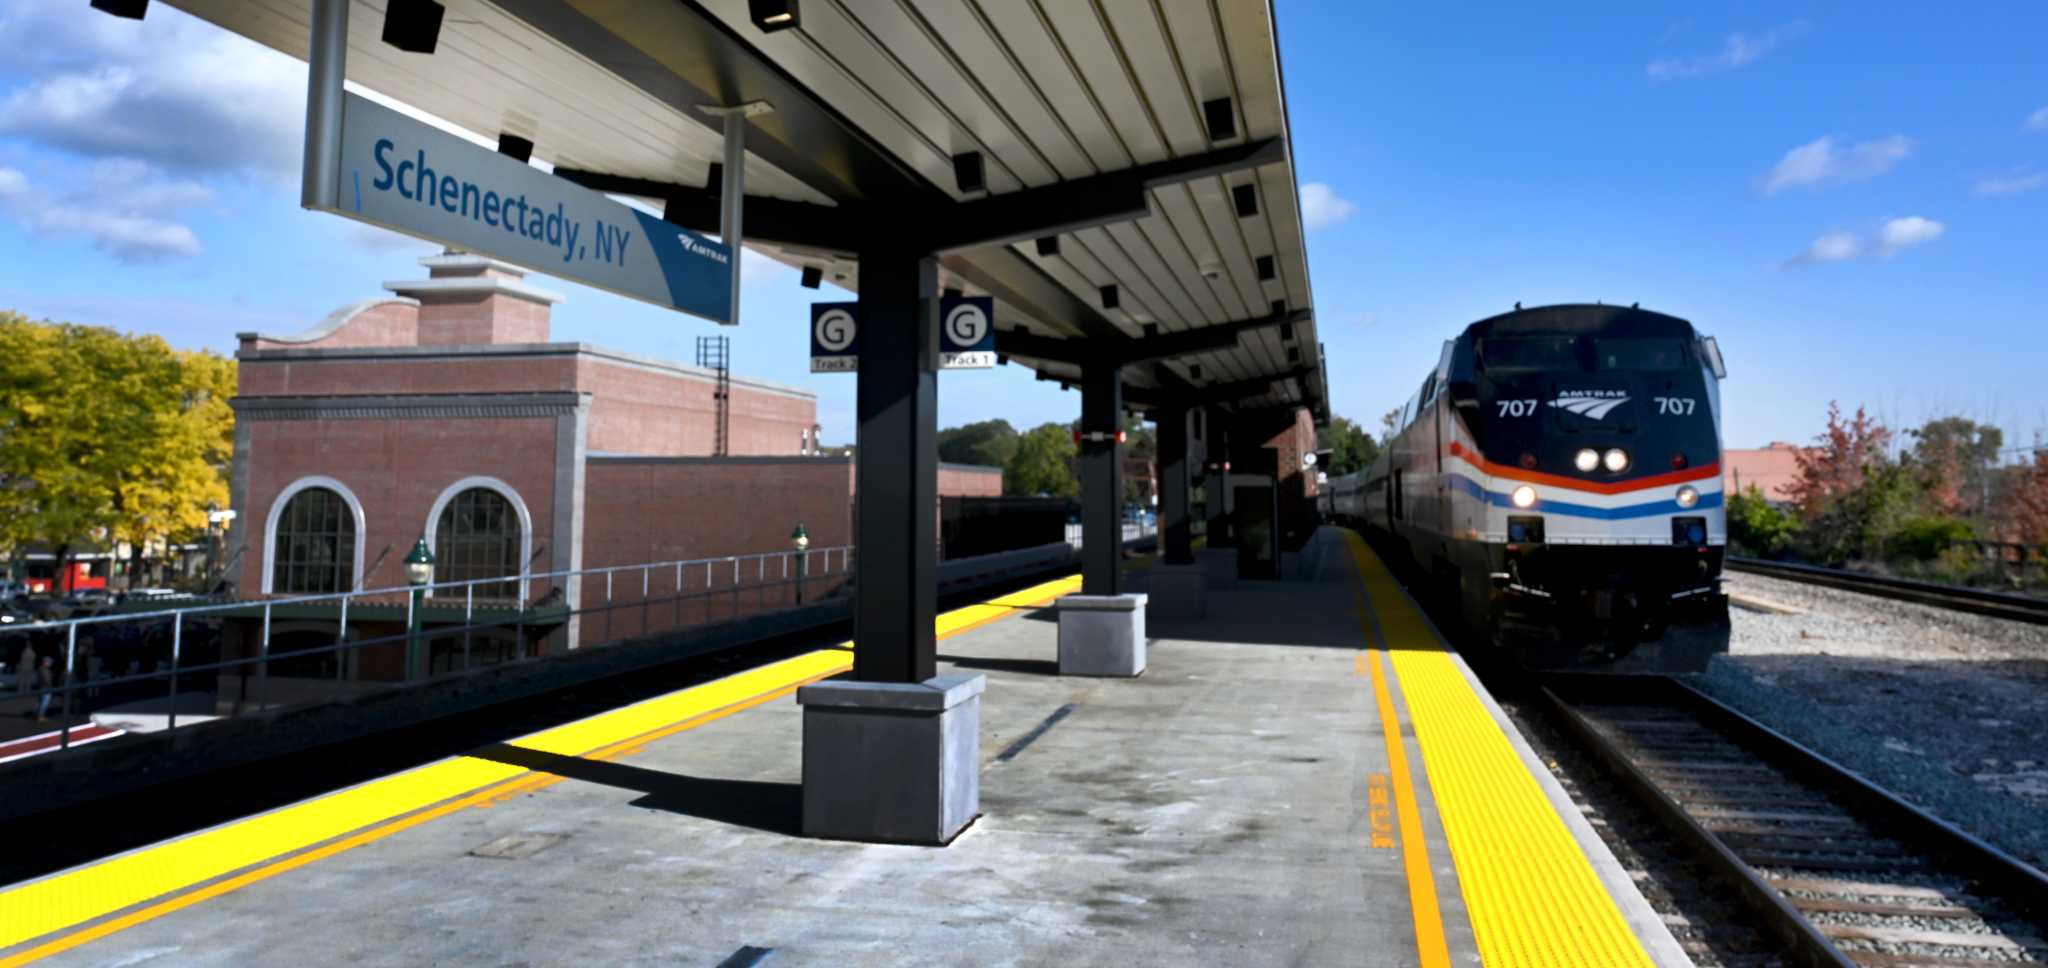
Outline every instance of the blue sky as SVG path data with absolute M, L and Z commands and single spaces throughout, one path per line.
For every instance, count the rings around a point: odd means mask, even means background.
M 1309 190 L 1311 268 L 1337 412 L 1369 425 L 1411 391 L 1441 342 L 1466 323 L 1523 302 L 1628 301 L 1686 317 L 1720 338 L 1732 373 L 1724 391 L 1727 441 L 1737 447 L 1813 436 L 1831 399 L 1868 406 L 1897 427 L 1955 411 L 2003 425 L 2014 444 L 2048 427 L 2048 382 L 2042 379 L 2048 281 L 2048 8 L 2036 3 L 1978 6 L 1959 14 L 1924 5 L 1721 4 L 1704 13 L 1637 4 L 1587 5 L 1563 15 L 1523 3 L 1464 8 L 1279 0 L 1280 29 L 1299 177 Z M 145 24 L 118 21 L 66 0 L 7 0 L 0 16 L 0 232 L 0 308 L 159 334 L 179 345 L 231 351 L 237 330 L 296 331 L 391 279 L 416 278 L 423 245 L 297 208 L 296 168 L 304 67 L 156 4 Z M 791 270 L 752 264 L 733 350 L 738 371 L 815 389 L 828 442 L 852 438 L 852 378 L 807 373 L 806 307 L 819 294 L 799 288 Z M 556 311 L 554 335 L 687 361 L 695 338 L 718 327 L 557 280 L 540 280 L 569 297 Z M 1011 367 L 942 377 L 942 423 L 1002 416 L 1020 425 L 1073 418 L 1080 400 Z

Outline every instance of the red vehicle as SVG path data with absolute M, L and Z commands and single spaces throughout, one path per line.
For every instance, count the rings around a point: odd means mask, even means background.
M 23 580 L 32 595 L 63 596 L 80 589 L 106 589 L 112 561 L 112 555 L 102 553 L 74 557 L 60 575 L 54 556 L 30 554 L 25 562 L 26 574 Z

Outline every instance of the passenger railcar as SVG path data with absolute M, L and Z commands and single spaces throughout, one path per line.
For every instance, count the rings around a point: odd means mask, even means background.
M 1631 307 L 1565 305 L 1517 310 L 1472 324 L 1450 341 L 1403 409 L 1391 443 L 1367 470 L 1327 482 L 1322 499 L 1325 516 L 1368 529 L 1411 559 L 1431 596 L 1456 605 L 1469 627 L 1529 667 L 1671 672 L 1702 669 L 1711 653 L 1726 652 L 1730 627 L 1720 578 L 1726 535 L 1721 482 L 1719 381 L 1726 375 L 1717 345 L 1683 319 Z

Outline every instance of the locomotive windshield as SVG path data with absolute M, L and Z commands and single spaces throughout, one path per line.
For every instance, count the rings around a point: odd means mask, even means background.
M 1612 337 L 1583 339 L 1576 337 L 1491 337 L 1480 340 L 1478 346 L 1478 364 L 1484 371 L 1496 374 L 1552 371 L 1672 371 L 1686 369 L 1692 364 L 1683 339 Z
M 1605 371 L 1617 370 L 1630 371 L 1663 371 L 1684 369 L 1689 364 L 1683 341 L 1670 338 L 1596 338 L 1591 341 L 1596 368 Z

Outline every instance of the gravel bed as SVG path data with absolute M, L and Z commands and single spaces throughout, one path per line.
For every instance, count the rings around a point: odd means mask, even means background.
M 2048 868 L 2048 628 L 1747 574 L 1729 575 L 1729 590 L 1806 610 L 1804 615 L 1765 615 L 1734 608 L 1731 654 L 1716 659 L 1706 674 L 1692 678 L 1695 685 L 1861 773 L 1898 794 L 2039 867 Z

